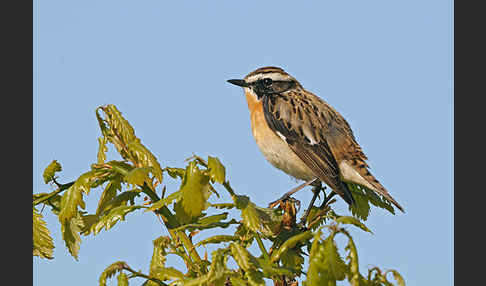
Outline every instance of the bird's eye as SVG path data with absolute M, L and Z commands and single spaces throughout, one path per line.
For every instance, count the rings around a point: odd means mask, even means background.
M 273 82 L 272 79 L 268 78 L 264 78 L 266 79 L 263 79 L 263 84 L 266 86 L 270 86 L 272 83 Z

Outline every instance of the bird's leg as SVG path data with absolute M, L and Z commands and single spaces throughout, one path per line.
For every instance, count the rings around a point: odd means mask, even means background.
M 321 182 L 319 181 L 312 185 L 314 186 L 312 190 L 313 192 L 314 193 L 309 205 L 304 214 L 301 220 L 300 224 L 304 226 L 306 222 L 308 216 L 313 205 L 321 190 L 323 191 L 325 190 L 325 186 L 323 189 Z
M 323 209 L 326 205 L 326 204 L 330 202 L 333 196 L 334 197 L 336 194 L 338 194 L 333 191 L 331 191 L 327 197 L 326 196 L 320 207 L 318 208 Z
M 292 195 L 303 188 L 313 183 L 318 179 L 316 178 L 313 179 L 302 184 L 298 186 L 286 193 L 279 199 L 269 204 L 269 208 L 272 208 L 279 204 L 280 202 L 290 198 L 291 194 Z

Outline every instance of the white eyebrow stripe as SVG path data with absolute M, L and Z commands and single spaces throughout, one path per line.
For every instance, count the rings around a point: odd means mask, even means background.
M 250 83 L 253 82 L 257 81 L 264 78 L 270 78 L 275 81 L 284 80 L 289 80 L 290 78 L 289 76 L 281 74 L 282 73 L 267 73 L 265 74 L 258 74 L 251 76 L 246 79 L 246 82 Z

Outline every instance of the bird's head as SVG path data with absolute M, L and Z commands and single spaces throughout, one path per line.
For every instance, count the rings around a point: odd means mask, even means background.
M 260 68 L 250 73 L 243 78 L 245 79 L 231 79 L 226 82 L 245 88 L 245 91 L 255 95 L 259 100 L 265 96 L 278 94 L 289 91 L 289 90 L 302 88 L 299 82 L 294 78 L 288 74 L 282 69 L 278 67 L 273 67 L 269 66 Z

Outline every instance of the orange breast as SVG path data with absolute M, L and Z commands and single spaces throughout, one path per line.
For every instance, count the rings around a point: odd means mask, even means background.
M 261 100 L 257 100 L 255 96 L 247 92 L 245 94 L 247 101 L 250 114 L 252 133 L 260 150 L 264 156 L 273 166 L 298 179 L 306 180 L 310 180 L 316 177 L 310 169 L 305 164 L 290 148 L 284 140 L 277 135 L 270 128 L 266 122 L 263 110 L 263 105 Z

